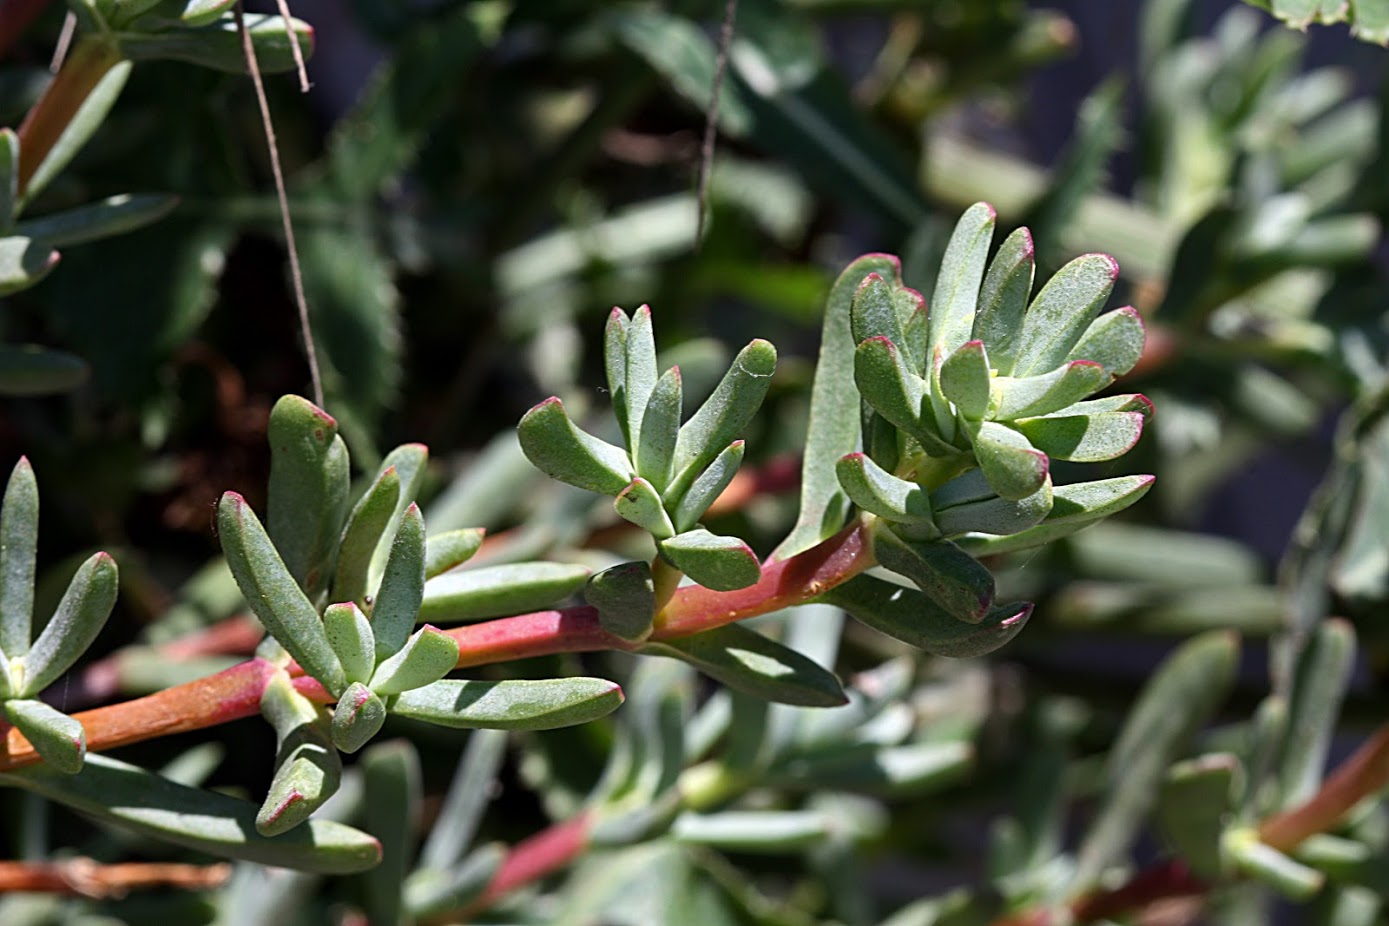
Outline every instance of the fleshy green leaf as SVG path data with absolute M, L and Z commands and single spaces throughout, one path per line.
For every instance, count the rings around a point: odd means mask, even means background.
M 210 24 L 197 28 L 183 28 L 151 33 L 130 31 L 119 34 L 120 52 L 131 61 L 152 60 L 178 60 L 233 74 L 246 74 L 246 65 L 235 21 L 231 14 L 224 14 Z M 297 44 L 305 61 L 313 54 L 314 32 L 310 25 L 293 17 L 287 22 L 280 16 L 246 13 L 245 21 L 255 49 L 258 66 L 263 73 L 278 73 L 291 70 L 296 66 L 292 42 Z
M 1015 425 L 1030 444 L 1049 456 L 1057 459 L 1079 462 L 1097 462 L 1115 459 L 1129 451 L 1141 436 L 1145 417 L 1141 412 L 1119 412 L 1090 415 L 1041 417 L 1018 420 Z
M 407 509 L 396 534 L 371 614 L 371 620 L 378 660 L 387 658 L 404 646 L 419 617 L 425 582 L 425 526 L 417 504 L 412 503 Z
M 1326 874 L 1301 863 L 1259 840 L 1256 832 L 1249 830 L 1234 830 L 1225 833 L 1221 843 L 1221 850 L 1235 868 L 1244 874 L 1273 888 L 1292 901 L 1307 901 L 1319 892 L 1325 884 Z
M 902 539 L 880 523 L 874 533 L 874 550 L 878 560 L 883 566 L 910 579 L 932 600 L 957 619 L 971 623 L 980 623 L 990 611 L 994 604 L 995 582 L 988 570 L 950 541 L 910 542 Z
M 651 312 L 649 306 L 643 305 L 634 312 L 625 330 L 625 387 L 624 402 L 626 406 L 628 423 L 624 433 L 627 439 L 627 445 L 634 455 L 641 444 L 640 433 L 644 414 L 659 377 Z
M 884 337 L 899 347 L 904 345 L 904 333 L 897 309 L 892 288 L 881 274 L 874 272 L 864 278 L 853 298 L 851 312 L 851 327 L 855 343 L 874 337 Z
M 651 533 L 658 541 L 675 535 L 675 529 L 663 506 L 661 496 L 647 480 L 637 477 L 616 497 L 613 507 L 619 516 Z
M 385 705 L 375 693 L 361 682 L 353 682 L 339 698 L 332 717 L 332 740 L 338 750 L 348 753 L 355 753 L 374 737 L 384 723 L 387 713 Z
M 995 606 L 977 623 L 966 623 L 951 615 L 918 590 L 901 586 L 870 576 L 858 576 L 824 593 L 819 600 L 838 606 L 866 625 L 915 647 L 937 655 L 956 658 L 974 658 L 992 652 L 1012 640 L 1021 630 L 1032 614 L 1033 606 L 1027 602 Z
M 776 786 L 818 792 L 828 789 L 886 796 L 922 796 L 941 790 L 967 779 L 974 764 L 975 752 L 971 743 L 958 740 L 941 742 L 925 742 L 885 747 L 869 744 L 805 756 L 796 756 L 781 764 L 772 766 L 766 773 L 765 781 Z
M 855 382 L 862 397 L 885 420 L 918 440 L 928 453 L 946 455 L 957 451 L 942 440 L 929 420 L 923 420 L 923 405 L 927 392 L 927 381 L 907 369 L 897 346 L 884 338 L 871 338 L 860 344 L 855 353 Z
M 1033 447 L 1029 440 L 1017 431 L 994 422 L 985 421 L 981 423 L 973 438 L 975 454 L 984 475 L 997 494 L 1004 498 L 1021 499 L 1032 495 L 1040 489 L 1049 475 L 1049 461 L 1046 454 Z
M 999 497 L 970 501 L 936 510 L 936 524 L 941 534 L 948 536 L 971 532 L 1004 535 L 1016 534 L 1042 522 L 1053 508 L 1053 490 L 1049 477 L 1037 492 L 1023 499 L 1013 500 Z
M 500 731 L 476 731 L 468 735 L 466 747 L 433 824 L 428 830 L 418 858 L 417 872 L 422 875 L 427 871 L 437 872 L 455 868 L 473 842 L 483 815 L 491 802 L 490 791 L 500 772 L 506 756 L 507 733 Z
M 276 729 L 278 746 L 276 761 L 277 769 L 256 819 L 256 831 L 265 836 L 276 836 L 299 826 L 339 788 L 342 768 L 339 753 L 333 745 L 327 716 L 322 709 L 295 691 L 285 673 L 279 672 L 267 684 L 260 701 L 261 711 Z
M 346 680 L 353 683 L 366 682 L 371 676 L 376 664 L 375 639 L 370 621 L 355 603 L 349 602 L 331 605 L 324 611 L 323 620 L 325 635 L 343 667 Z
M 420 867 L 406 881 L 404 896 L 406 906 L 414 916 L 425 920 L 435 914 L 468 908 L 480 897 L 492 881 L 506 855 L 503 846 L 494 844 L 482 847 L 471 853 L 460 863 L 445 869 Z
M 218 534 L 230 569 L 247 603 L 281 646 L 310 674 L 319 680 L 331 693 L 341 692 L 346 682 L 343 668 L 328 640 L 318 613 L 284 564 L 257 517 L 239 493 L 229 492 L 223 495 L 218 508 Z
M 671 827 L 671 835 L 677 842 L 712 847 L 731 852 L 782 854 L 819 845 L 826 841 L 836 829 L 836 823 L 825 812 L 814 810 L 783 810 L 761 811 L 736 810 L 707 814 L 685 812 L 675 819 Z
M 614 307 L 609 314 L 604 333 L 604 349 L 605 369 L 610 399 L 624 440 L 631 446 L 629 427 L 631 417 L 630 404 L 627 399 L 626 377 L 627 373 L 627 331 L 631 319 L 618 307 Z
M 686 637 L 647 644 L 641 651 L 680 659 L 733 689 L 764 700 L 810 707 L 832 707 L 848 703 L 841 686 L 833 674 L 803 655 L 735 623 Z
M 1051 513 L 1040 525 L 1010 536 L 996 537 L 982 534 L 957 538 L 955 542 L 973 556 L 996 555 L 1030 548 L 1060 539 L 1128 507 L 1143 497 L 1152 486 L 1153 476 L 1139 475 L 1054 487 Z
M 1069 362 L 1053 371 L 1039 376 L 1020 378 L 995 378 L 994 383 L 996 406 L 991 417 L 1000 421 L 1008 421 L 1019 417 L 1043 415 L 1065 409 L 1106 386 L 1114 377 L 1099 361 L 1078 360 Z
M 1102 254 L 1091 254 L 1078 257 L 1063 267 L 1045 284 L 1027 311 L 1018 338 L 1018 353 L 1011 374 L 1019 377 L 1037 375 L 1051 371 L 1065 361 L 1105 303 L 1118 275 L 1118 266 L 1112 257 Z
M 584 592 L 586 602 L 598 611 L 600 623 L 604 629 L 628 640 L 644 639 L 650 632 L 655 611 L 655 597 L 654 582 L 650 565 L 643 560 L 619 564 L 596 574 L 589 580 Z
M 755 555 L 747 544 L 739 538 L 715 535 L 701 528 L 677 535 L 659 543 L 658 548 L 663 556 L 700 585 L 719 591 L 730 591 L 746 587 L 757 582 L 761 575 L 760 566 Z
M 1311 798 L 1319 788 L 1343 701 L 1355 668 L 1356 641 L 1353 627 L 1346 621 L 1333 618 L 1319 623 L 1299 655 L 1292 688 L 1287 733 L 1276 765 L 1282 806 L 1292 806 Z
M 589 577 L 589 569 L 571 564 L 536 562 L 482 567 L 445 574 L 427 582 L 419 619 L 434 624 L 454 623 L 536 610 L 552 605 L 581 588 Z
M 0 128 L 0 231 L 8 231 L 15 219 L 19 197 L 19 170 L 20 147 L 17 133 L 12 128 Z
M 983 341 L 988 351 L 991 363 L 1000 375 L 1012 375 L 1024 315 L 1027 307 L 1035 271 L 1034 246 L 1031 235 L 1026 228 L 1018 228 L 1005 239 L 990 265 L 979 293 L 978 309 L 971 333 L 972 337 Z
M 394 467 L 388 465 L 378 475 L 371 485 L 357 502 L 348 516 L 339 547 L 330 596 L 332 600 L 341 602 L 348 601 L 364 604 L 367 593 L 370 564 L 379 543 L 394 515 L 400 495 L 400 478 Z
M 118 571 L 115 561 L 106 553 L 100 551 L 84 562 L 74 575 L 51 619 L 23 659 L 24 671 L 20 694 L 35 695 L 50 685 L 84 653 L 102 629 L 112 610 L 119 590 Z
M 58 264 L 59 254 L 45 243 L 21 236 L 0 237 L 0 297 L 31 287 L 41 281 Z
M 427 624 L 414 634 L 397 653 L 381 663 L 373 675 L 369 686 L 379 694 L 387 696 L 426 686 L 444 677 L 457 664 L 459 649 L 457 640 Z
M 1146 339 L 1146 329 L 1141 316 L 1133 307 L 1125 307 L 1101 315 L 1092 322 L 1069 355 L 1070 360 L 1090 360 L 1101 364 L 1112 376 L 1121 376 L 1132 370 L 1141 359 Z
M 766 341 L 758 339 L 751 342 L 736 356 L 730 368 L 712 394 L 680 430 L 675 453 L 674 467 L 676 475 L 667 494 L 680 497 L 704 469 L 730 444 L 737 439 L 755 414 L 767 392 L 776 366 L 777 356 L 775 348 Z
M 680 426 L 683 392 L 679 367 L 672 367 L 659 378 L 650 394 L 641 419 L 640 439 L 635 455 L 637 473 L 659 490 L 664 490 L 669 484 L 672 477 L 675 452 Z
M 88 380 L 90 370 L 86 362 L 72 354 L 31 345 L 0 345 L 0 395 L 13 396 L 38 396 L 72 391 Z
M 178 203 L 177 197 L 165 194 L 122 194 L 64 211 L 22 221 L 15 228 L 16 233 L 41 242 L 52 249 L 85 243 L 135 230 L 158 220 L 171 212 Z
M 566 483 L 615 498 L 629 484 L 633 477 L 629 460 L 623 451 L 577 428 L 569 419 L 560 400 L 553 397 L 530 409 L 518 424 L 518 433 L 523 451 L 535 466 L 552 477 Z
M 1225 874 L 1220 845 L 1227 815 L 1237 778 L 1243 771 L 1239 759 L 1230 753 L 1214 753 L 1177 763 L 1168 771 L 1158 799 L 1157 816 L 1164 832 L 1184 861 L 1199 878 L 1218 880 Z
M 672 517 L 676 531 L 687 531 L 695 527 L 699 519 L 726 489 L 736 475 L 743 459 L 745 446 L 740 439 L 724 449 L 695 481 L 674 506 Z
M 349 471 L 347 448 L 339 436 L 336 420 L 301 396 L 287 395 L 277 401 L 271 413 L 267 437 L 271 448 L 271 470 L 269 478 L 266 529 L 286 567 L 312 601 L 327 588 L 348 505 Z
M 149 836 L 217 856 L 329 874 L 349 874 L 365 870 L 380 862 L 380 846 L 372 836 L 332 821 L 310 820 L 307 825 L 273 839 L 259 835 L 254 826 L 256 808 L 254 804 L 219 793 L 190 788 L 100 754 L 90 754 L 81 772 L 70 777 L 41 764 L 1 774 L 0 779 L 72 808 L 88 816 Z
M 961 216 L 947 245 L 933 295 L 930 300 L 929 343 L 932 348 L 940 347 L 942 355 L 949 355 L 970 339 L 997 215 L 987 203 L 976 203 Z
M 622 689 L 615 683 L 597 678 L 574 677 L 561 679 L 488 681 L 466 680 L 442 680 L 426 687 L 407 691 L 397 697 L 390 711 L 394 714 L 448 727 L 532 730 L 550 729 L 584 723 L 607 715 L 623 702 Z
M 14 699 L 4 702 L 4 716 L 26 737 L 47 765 L 57 771 L 66 774 L 74 774 L 81 770 L 86 754 L 87 746 L 84 729 L 78 721 L 41 701 Z
M 21 457 L 13 469 L 7 484 L 0 512 L 0 651 L 10 658 L 21 656 L 27 652 L 31 642 L 37 535 L 39 516 L 39 498 L 36 481 L 31 465 L 26 457 Z
M 939 372 L 940 384 L 943 395 L 955 405 L 959 413 L 967 418 L 982 419 L 989 411 L 992 379 L 988 357 L 982 341 L 974 340 L 965 343 L 944 359 Z
M 426 580 L 436 577 L 468 561 L 481 547 L 486 532 L 479 528 L 468 528 L 444 532 L 427 538 L 426 544 L 425 567 Z
M 224 12 L 232 7 L 236 0 L 188 0 L 180 14 L 180 20 L 190 26 L 201 26 L 216 20 Z
M 365 781 L 366 825 L 380 838 L 383 852 L 382 864 L 368 872 L 363 878 L 367 922 L 375 924 L 399 924 L 403 922 L 404 883 L 415 854 L 415 836 L 422 813 L 422 785 L 419 753 L 406 739 L 375 745 L 364 754 L 361 764 Z
M 811 408 L 805 441 L 800 492 L 800 513 L 795 527 L 770 556 L 773 561 L 784 559 L 825 540 L 842 526 L 847 509 L 835 471 L 838 459 L 860 449 L 860 406 L 854 372 L 857 341 L 851 334 L 851 302 L 862 281 L 872 272 L 897 281 L 901 272 L 895 257 L 873 253 L 856 259 L 840 275 L 829 292 L 822 327 L 820 349 L 811 391 Z
M 880 467 L 864 453 L 855 453 L 844 457 L 838 462 L 837 473 L 842 487 L 850 499 L 863 510 L 888 520 L 912 525 L 921 529 L 926 533 L 935 533 L 929 495 L 919 484 L 898 478 Z

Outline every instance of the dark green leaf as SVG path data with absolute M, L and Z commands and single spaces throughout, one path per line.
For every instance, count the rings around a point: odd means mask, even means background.
M 659 543 L 658 548 L 664 557 L 699 584 L 718 591 L 731 591 L 749 586 L 757 582 L 762 574 L 755 554 L 740 538 L 715 535 L 701 528 L 677 535 Z
M 577 428 L 569 419 L 560 400 L 552 397 L 531 409 L 518 424 L 518 433 L 523 451 L 536 467 L 556 479 L 578 487 L 613 497 L 621 493 L 633 478 L 630 462 L 623 451 Z
M 1033 609 L 1031 604 L 1017 603 L 995 606 L 979 623 L 966 623 L 951 615 L 919 591 L 869 576 L 858 576 L 824 593 L 819 600 L 841 607 L 854 617 L 874 629 L 935 655 L 957 658 L 974 658 L 996 650 L 1014 638 L 1030 618 Z
M 1280 807 L 1290 807 L 1304 802 L 1318 790 L 1331 746 L 1342 704 L 1355 668 L 1356 639 L 1352 625 L 1342 619 L 1327 619 L 1317 626 L 1299 655 L 1291 690 L 1288 726 L 1276 767 L 1279 779 Z
M 1139 475 L 1054 487 L 1051 513 L 1042 524 L 1011 536 L 1000 537 L 980 535 L 957 538 L 955 542 L 973 556 L 994 555 L 1031 548 L 1060 539 L 1128 507 L 1143 497 L 1152 486 L 1154 476 Z
M 234 74 L 246 74 L 246 65 L 234 16 L 224 13 L 220 18 L 205 26 L 150 33 L 132 31 L 117 34 L 120 53 L 131 61 L 154 60 L 178 60 Z M 289 29 L 281 16 L 247 13 L 245 17 L 247 31 L 251 36 L 260 70 L 264 73 L 276 73 L 293 70 L 296 65 L 292 42 L 298 44 L 302 56 L 306 61 L 313 53 L 314 33 L 312 27 L 297 19 L 289 19 Z
M 16 232 L 52 248 L 63 247 L 85 243 L 116 235 L 139 228 L 163 218 L 178 204 L 178 198 L 165 194 L 122 194 L 76 208 L 23 221 L 16 226 Z
M 86 362 L 70 353 L 42 348 L 35 345 L 0 345 L 0 395 L 15 396 L 38 396 L 73 391 L 87 381 L 91 372 Z
M 910 542 L 899 537 L 880 523 L 874 533 L 874 551 L 879 562 L 885 567 L 910 579 L 932 600 L 957 619 L 969 623 L 979 623 L 988 614 L 994 603 L 995 585 L 992 575 L 980 564 L 950 541 Z
M 532 730 L 550 729 L 584 723 L 607 715 L 623 702 L 622 690 L 616 683 L 596 678 L 574 677 L 562 679 L 489 681 L 445 680 L 398 695 L 390 713 L 448 727 Z
M 853 340 L 857 343 L 873 337 L 884 337 L 900 347 L 904 345 L 905 338 L 894 298 L 894 290 L 880 273 L 874 272 L 865 277 L 853 297 L 851 312 L 851 324 Z
M 768 701 L 814 707 L 832 707 L 844 704 L 847 700 L 839 683 L 833 674 L 801 654 L 737 624 L 727 625 L 687 637 L 646 644 L 642 652 L 673 657 L 686 662 L 733 689 Z
M 1221 842 L 1229 807 L 1237 781 L 1243 770 L 1238 757 L 1227 753 L 1215 753 L 1177 763 L 1167 773 L 1158 800 L 1157 815 L 1163 830 L 1182 859 L 1198 877 L 1213 881 L 1225 875 L 1221 851 Z
M 20 147 L 17 133 L 12 128 L 1 128 L 0 133 L 0 231 L 9 231 L 16 216 L 20 194 L 19 183 L 19 169 Z
M 645 560 L 618 564 L 598 573 L 589 580 L 584 592 L 586 602 L 598 611 L 600 623 L 604 629 L 625 639 L 636 640 L 645 638 L 650 632 L 655 611 L 655 591 L 651 567 Z
M 329 722 L 324 710 L 294 690 L 287 674 L 279 671 L 267 684 L 260 699 L 261 712 L 275 729 L 277 736 L 276 771 L 256 819 L 256 831 L 265 836 L 279 835 L 299 826 L 339 788 L 342 770 L 341 759 L 332 742 Z
M 863 510 L 891 521 L 913 525 L 928 534 L 935 534 L 930 500 L 925 490 L 917 483 L 898 478 L 880 467 L 865 454 L 856 452 L 841 459 L 836 469 L 842 487 L 850 499 Z
M 22 657 L 29 649 L 32 637 L 32 618 L 39 511 L 39 497 L 35 476 L 27 457 L 21 457 L 15 465 L 8 480 L 0 513 L 0 651 L 8 658 Z
M 973 532 L 995 535 L 1011 535 L 1026 530 L 1043 521 L 1053 508 L 1053 490 L 1049 477 L 1037 492 L 1023 499 L 1013 500 L 996 497 L 970 501 L 936 510 L 936 524 L 940 532 L 947 536 Z
M 859 345 L 855 353 L 855 382 L 862 397 L 885 420 L 918 440 L 929 454 L 947 455 L 958 451 L 943 441 L 929 420 L 930 411 L 924 409 L 927 393 L 926 381 L 906 368 L 899 348 L 884 338 L 871 338 Z
M 36 695 L 51 684 L 85 652 L 104 626 L 115 603 L 119 588 L 118 571 L 115 561 L 106 553 L 100 551 L 84 562 L 74 575 L 53 616 L 23 658 L 23 680 L 18 693 L 29 696 Z
M 770 343 L 759 339 L 751 342 L 736 356 L 730 368 L 713 393 L 680 429 L 674 460 L 675 477 L 666 495 L 675 498 L 681 497 L 698 476 L 727 446 L 737 439 L 755 414 L 767 392 L 776 366 L 776 350 Z
M 536 562 L 491 566 L 448 573 L 427 582 L 418 620 L 436 624 L 454 623 L 534 610 L 552 605 L 581 588 L 589 576 L 587 568 L 569 564 Z

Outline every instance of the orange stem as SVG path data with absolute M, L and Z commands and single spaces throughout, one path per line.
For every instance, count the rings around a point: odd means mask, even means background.
M 110 70 L 122 60 L 119 50 L 110 42 L 94 37 L 88 37 L 79 41 L 43 94 L 26 115 L 18 130 L 20 153 L 18 180 L 20 195 L 24 195 L 36 169 L 46 158 L 91 93 Z
M 225 884 L 232 872 L 232 865 L 224 863 L 205 865 L 163 863 L 138 863 L 100 864 L 88 858 L 75 858 L 56 862 L 29 863 L 25 862 L 0 862 L 0 893 L 15 892 L 38 892 L 77 895 L 94 898 L 120 897 L 132 890 L 169 887 L 186 890 L 210 890 Z

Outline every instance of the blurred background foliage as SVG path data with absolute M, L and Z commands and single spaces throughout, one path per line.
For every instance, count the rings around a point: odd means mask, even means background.
M 281 77 L 269 86 L 330 409 L 366 472 L 398 441 L 424 440 L 433 450 L 426 509 L 431 531 L 482 526 L 501 536 L 479 563 L 541 557 L 605 566 L 631 541 L 600 501 L 545 480 L 522 460 L 511 429 L 530 404 L 556 393 L 576 415 L 600 402 L 602 321 L 612 305 L 652 304 L 663 344 L 695 395 L 711 388 L 735 345 L 766 336 L 784 359 L 748 447 L 761 489 L 720 517 L 764 554 L 789 525 L 795 505 L 783 474 L 799 451 L 824 293 L 841 266 L 865 250 L 901 254 L 906 283 L 927 292 L 957 214 L 976 199 L 992 202 L 1004 227 L 1032 227 L 1043 279 L 1078 252 L 1106 250 L 1122 267 L 1114 304 L 1134 303 L 1149 322 L 1149 353 L 1122 385 L 1155 401 L 1151 434 L 1109 474 L 1156 472 L 1156 489 L 1125 518 L 995 566 L 1009 596 L 1040 602 L 1027 632 L 988 661 L 905 660 L 896 644 L 826 616 L 798 646 L 855 680 L 854 716 L 764 705 L 765 747 L 730 745 L 758 775 L 727 830 L 698 819 L 655 839 L 617 839 L 500 916 L 499 923 L 980 923 L 1123 864 L 1168 761 L 1249 737 L 1268 688 L 1296 701 L 1294 671 L 1329 613 L 1351 617 L 1364 656 L 1341 667 L 1349 700 L 1320 754 L 1342 755 L 1383 718 L 1389 588 L 1389 447 L 1384 223 L 1389 214 L 1385 52 L 1330 25 L 1301 35 L 1245 3 L 1029 3 L 1016 0 L 741 0 L 720 104 L 706 236 L 697 248 L 694 186 L 723 2 L 298 1 L 293 12 L 317 27 L 310 94 Z M 307 387 L 253 90 L 244 78 L 161 60 L 138 66 L 110 117 L 68 170 L 28 208 L 35 216 L 126 191 L 177 194 L 179 205 L 162 221 L 98 244 L 71 246 L 45 282 L 0 302 L 2 340 L 61 348 L 86 360 L 87 382 L 68 394 L 4 399 L 0 457 L 31 457 L 44 493 L 41 563 L 55 576 L 98 545 L 121 561 L 122 603 L 98 647 L 112 652 L 106 697 L 147 692 L 226 664 L 234 653 L 165 659 L 152 647 L 229 615 L 239 600 L 214 560 L 213 502 L 227 488 L 256 499 L 269 465 L 263 430 L 274 398 Z M 494 806 L 448 804 L 463 832 L 444 846 L 437 826 L 421 860 L 447 869 L 472 842 L 515 841 L 580 808 L 614 749 L 664 784 L 608 770 L 603 799 L 654 800 L 748 707 L 667 666 L 657 671 L 614 656 L 554 657 L 548 671 L 593 663 L 628 684 L 629 704 L 610 722 L 507 739 L 474 733 L 460 771 Z M 1173 734 L 1121 838 L 1083 836 L 1118 800 L 1103 758 L 1155 664 L 1188 635 L 1234 629 L 1247 641 L 1223 702 L 1174 704 L 1194 725 Z M 175 895 L 116 902 L 7 899 L 0 907 L 6 924 L 85 915 L 84 921 L 264 922 L 269 909 L 319 923 L 360 902 L 383 924 L 401 916 L 386 887 L 240 871 L 221 895 Z M 415 744 L 363 760 L 363 777 L 436 818 L 463 740 L 402 723 L 393 731 Z M 260 724 L 225 727 L 221 765 L 180 738 L 128 751 L 144 764 L 180 761 L 214 785 L 258 794 L 271 733 Z M 0 120 L 15 125 L 42 88 L 64 10 L 50 3 L 23 33 L 1 35 Z M 92 838 L 85 825 L 10 793 L 0 794 L 13 858 Z M 1322 891 L 1318 923 L 1374 923 L 1383 893 L 1359 880 Z M 849 729 L 884 774 L 874 781 L 814 766 Z M 1236 888 L 1202 914 L 1231 925 L 1263 922 L 1267 894 Z M 1385 816 L 1378 810 L 1357 838 L 1383 863 Z M 1139 864 L 1171 845 L 1149 831 L 1133 851 Z

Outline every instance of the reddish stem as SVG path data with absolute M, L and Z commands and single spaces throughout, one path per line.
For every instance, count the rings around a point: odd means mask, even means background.
M 34 173 L 66 130 L 92 92 L 111 69 L 122 60 L 119 49 L 109 41 L 90 36 L 78 42 L 52 81 L 19 126 L 20 157 L 18 181 L 20 195 L 25 194 Z
M 453 628 L 446 632 L 459 643 L 460 651 L 457 667 L 464 668 L 558 653 L 586 652 L 613 649 L 629 650 L 633 647 L 629 642 L 602 629 L 595 609 L 588 607 L 537 612 Z
M 76 895 L 95 898 L 121 897 L 132 890 L 169 887 L 187 890 L 207 890 L 219 887 L 228 880 L 232 872 L 231 864 L 196 865 L 168 863 L 136 863 L 100 864 L 88 858 L 75 858 L 54 862 L 0 862 L 0 894 L 17 891 Z
M 1378 793 L 1389 783 L 1389 725 L 1379 729 L 1329 776 L 1325 779 L 1319 791 L 1300 806 L 1265 820 L 1259 828 L 1259 837 L 1262 842 L 1283 852 L 1290 852 L 1310 836 L 1333 829 L 1346 814 L 1368 795 Z
M 506 894 L 519 887 L 536 881 L 568 865 L 588 847 L 589 832 L 593 818 L 590 811 L 582 811 L 574 817 L 552 826 L 512 847 L 473 910 L 484 910 Z

